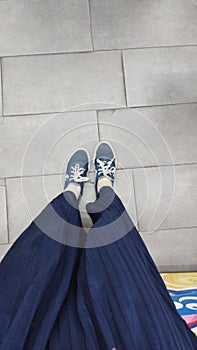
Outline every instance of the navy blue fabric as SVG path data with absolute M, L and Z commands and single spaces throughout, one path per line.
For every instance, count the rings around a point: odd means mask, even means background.
M 12 246 L 0 264 L 0 350 L 111 350 L 115 348 L 119 350 L 190 350 L 197 349 L 197 339 L 185 322 L 178 313 L 161 277 L 142 239 L 125 210 L 123 204 L 111 188 L 104 186 L 97 201 L 88 204 L 87 209 L 93 221 L 93 225 L 87 236 L 83 230 L 76 200 L 72 192 L 66 192 L 61 194 L 51 202 L 19 237 Z M 75 237 L 82 242 L 82 248 L 61 243 L 62 234 Z M 64 226 L 51 224 L 48 211 L 51 206 L 66 224 Z M 42 231 L 38 224 L 43 221 L 54 230 L 51 237 Z

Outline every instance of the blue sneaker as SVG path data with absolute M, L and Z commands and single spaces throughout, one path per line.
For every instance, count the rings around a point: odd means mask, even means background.
M 80 194 L 82 195 L 84 186 L 84 182 L 86 182 L 90 179 L 87 176 L 88 171 L 90 162 L 89 161 L 89 155 L 86 150 L 82 149 L 77 149 L 71 156 L 67 164 L 66 172 L 66 176 L 65 180 L 64 189 L 65 190 L 68 185 L 68 184 L 72 183 L 79 184 L 81 188 Z
M 110 144 L 105 142 L 101 142 L 97 147 L 95 151 L 94 161 L 95 171 L 96 169 L 95 185 L 96 197 L 98 198 L 97 184 L 100 177 L 105 177 L 111 180 L 113 186 L 114 184 L 116 165 L 115 155 L 113 150 Z

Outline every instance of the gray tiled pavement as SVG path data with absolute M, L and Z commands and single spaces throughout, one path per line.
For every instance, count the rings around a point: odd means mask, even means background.
M 123 0 L 119 1 L 109 0 L 91 0 L 92 21 L 94 45 L 95 49 L 100 50 L 104 49 L 123 48 L 151 47 L 155 46 L 188 45 L 197 44 L 197 26 L 193 24 L 196 23 L 196 1 L 191 1 L 179 0 L 173 1 L 159 0 L 155 1 L 141 0 Z
M 8 201 L 9 237 L 9 241 L 13 242 L 18 236 L 30 223 L 32 221 L 54 196 L 58 195 L 61 191 L 63 183 L 62 175 L 52 175 L 43 177 L 39 176 L 32 177 L 16 178 L 11 178 L 6 180 Z
M 1 73 L 2 69 L 0 69 L 0 119 L 2 115 L 2 82 L 1 84 L 2 78 L 2 74 Z M 0 59 L 0 68 L 2 68 L 2 62 Z
M 187 227 L 196 227 L 197 225 L 196 207 L 197 191 L 197 165 L 180 165 L 182 166 L 171 167 L 158 167 L 133 170 L 134 176 L 134 184 L 135 188 L 137 209 L 140 231 L 147 231 L 159 229 L 165 229 Z
M 14 2 L 10 1 L 0 1 L 0 33 L 4 33 L 0 37 L 0 56 L 6 56 L 62 52 L 85 51 L 92 51 L 92 43 L 91 39 L 88 1 L 72 0 L 54 0 L 36 0 L 32 1 L 20 0 L 14 0 Z
M 0 1 L 0 59 L 2 63 L 2 76 L 0 80 L 0 214 L 0 259 L 21 232 L 50 200 L 62 190 L 65 162 L 70 153 L 78 146 L 88 148 L 92 159 L 94 147 L 99 140 L 107 140 L 112 143 L 118 158 L 116 189 L 161 271 L 177 271 L 196 270 L 197 232 L 196 207 L 197 199 L 197 68 L 197 29 L 196 20 L 197 10 L 196 1 L 186 2 L 182 0 L 149 2 L 145 0 L 100 1 L 92 0 L 82 2 L 78 0 L 20 1 Z M 83 222 L 87 227 L 91 224 L 85 212 L 86 203 L 95 199 L 93 182 L 85 185 L 84 195 L 80 205 Z M 92 172 L 91 181 L 95 180 Z
M 197 104 L 188 104 L 184 105 L 172 105 L 133 109 L 127 109 L 100 111 L 98 112 L 99 128 L 101 140 L 109 139 L 116 150 L 117 155 L 119 162 L 119 166 L 125 168 L 176 164 L 197 163 L 197 139 L 196 135 L 197 127 Z
M 8 241 L 7 221 L 6 203 L 6 191 L 4 186 L 0 186 L 0 210 L 1 224 L 0 229 L 1 227 L 0 234 L 0 242 L 3 243 L 7 243 Z
M 196 102 L 197 98 L 197 67 L 196 63 L 197 51 L 197 46 L 193 47 L 181 47 L 159 48 L 132 50 L 124 51 L 124 56 L 125 74 L 127 93 L 128 106 L 132 107 L 137 106 L 158 105 L 179 103 Z
M 197 268 L 196 249 L 196 245 L 190 242 L 195 242 L 196 238 L 196 228 L 181 228 L 179 229 L 159 230 L 153 233 L 145 232 L 141 233 L 142 237 L 149 248 L 149 251 L 154 258 L 156 263 L 160 270 L 165 271 L 186 271 L 190 270 L 195 272 Z M 184 251 L 183 248 L 183 241 L 184 243 Z
M 49 112 L 59 112 L 71 109 L 76 110 L 122 107 L 125 106 L 125 100 L 122 69 L 120 51 L 111 52 L 100 52 L 71 54 L 49 55 L 32 56 L 5 58 L 3 60 L 4 98 L 4 109 L 5 115 L 16 114 L 27 114 Z
M 57 174 L 64 171 L 65 162 L 69 154 L 73 152 L 76 147 L 88 147 L 90 152 L 93 151 L 98 141 L 97 119 L 95 110 L 86 112 L 81 111 L 79 112 L 74 112 L 58 114 L 18 116 L 5 118 L 0 127 L 0 177 L 3 178 L 21 176 L 41 175 L 50 174 Z

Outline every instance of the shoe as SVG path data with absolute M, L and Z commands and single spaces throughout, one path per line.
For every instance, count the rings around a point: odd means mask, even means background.
M 89 168 L 90 161 L 89 160 L 89 155 L 86 150 L 82 149 L 77 149 L 71 156 L 67 164 L 65 182 L 64 187 L 64 191 L 68 185 L 68 184 L 72 183 L 79 184 L 81 188 L 80 193 L 80 195 L 82 195 L 84 186 L 84 182 L 86 182 L 90 179 L 87 176 L 87 175 Z
M 98 193 L 97 189 L 97 185 L 98 181 L 101 177 L 105 177 L 111 180 L 113 187 L 114 183 L 116 166 L 115 154 L 110 144 L 105 142 L 101 142 L 97 147 L 95 151 L 94 160 L 94 164 L 96 173 L 95 180 L 95 187 L 96 197 L 98 198 L 99 193 Z

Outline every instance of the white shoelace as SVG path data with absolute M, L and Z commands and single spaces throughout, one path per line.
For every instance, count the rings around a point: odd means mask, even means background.
M 83 177 L 82 174 L 83 174 L 85 170 L 82 166 L 81 168 L 77 162 L 74 167 L 73 165 L 71 168 L 71 173 L 70 177 L 67 173 L 66 178 L 67 179 L 69 179 L 69 181 L 72 181 L 80 183 L 83 182 L 87 181 L 90 179 L 87 177 Z
M 114 175 L 115 171 L 115 167 L 113 165 L 111 168 L 111 165 L 114 160 L 114 158 L 108 161 L 101 161 L 100 159 L 96 159 L 97 163 L 98 163 L 100 168 L 98 170 L 98 175 L 104 174 L 103 175 L 103 176 L 111 180 L 111 179 L 110 175 Z

